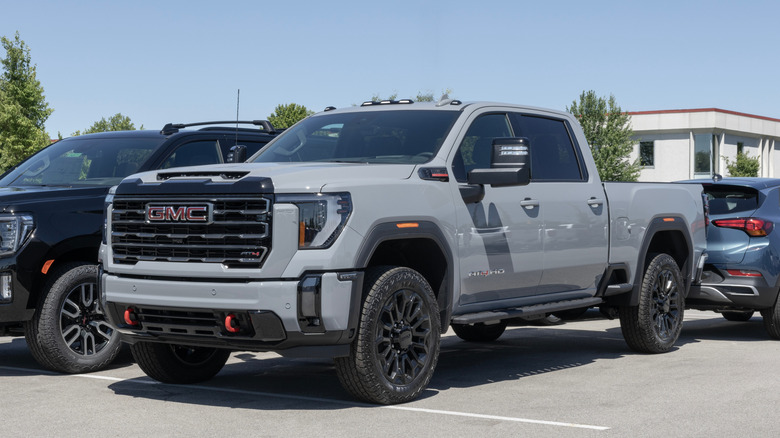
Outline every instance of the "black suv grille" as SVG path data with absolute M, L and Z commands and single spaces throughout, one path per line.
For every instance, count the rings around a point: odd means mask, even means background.
M 221 263 L 230 267 L 260 267 L 270 249 L 271 241 L 271 200 L 261 197 L 194 196 L 180 197 L 135 197 L 123 195 L 114 197 L 111 227 L 111 244 L 115 263 L 131 264 L 142 261 Z

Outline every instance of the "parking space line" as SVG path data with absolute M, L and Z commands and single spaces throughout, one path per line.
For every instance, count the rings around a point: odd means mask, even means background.
M 92 374 L 73 374 L 64 376 L 109 381 L 121 383 L 170 386 L 228 393 L 303 401 L 337 404 L 361 408 L 377 408 L 412 412 L 437 415 L 453 416 L 480 419 L 542 425 L 605 431 L 610 429 L 609 427 L 562 422 L 490 415 L 464 412 L 440 410 L 395 405 L 391 406 L 375 405 L 343 400 L 283 394 L 227 388 L 222 388 L 199 385 L 170 385 L 151 380 L 126 379 L 108 376 Z M 22 372 L 32 372 L 49 376 L 61 374 L 42 370 L 0 366 L 0 369 L 4 369 Z
M 471 418 L 495 420 L 501 421 L 516 422 L 556 426 L 561 427 L 578 428 L 594 430 L 609 430 L 610 427 L 551 421 L 527 419 L 523 418 L 498 416 L 481 414 L 438 410 L 400 406 L 380 406 L 383 408 L 397 410 L 401 410 L 442 415 L 467 417 Z

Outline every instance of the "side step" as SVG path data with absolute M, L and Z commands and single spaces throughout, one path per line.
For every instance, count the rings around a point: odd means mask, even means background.
M 493 311 L 487 311 L 470 314 L 458 315 L 453 318 L 451 322 L 458 324 L 470 324 L 507 319 L 524 316 L 530 316 L 567 310 L 595 306 L 603 303 L 603 299 L 596 297 L 589 297 L 580 299 L 555 302 Z

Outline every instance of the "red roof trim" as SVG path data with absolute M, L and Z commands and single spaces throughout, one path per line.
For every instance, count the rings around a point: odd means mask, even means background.
M 776 122 L 780 122 L 780 119 L 761 116 L 716 108 L 703 108 L 699 109 L 688 109 L 668 110 L 646 111 L 627 112 L 628 115 L 642 115 L 665 114 L 689 113 L 710 112 L 719 112 L 721 113 L 747 117 Z

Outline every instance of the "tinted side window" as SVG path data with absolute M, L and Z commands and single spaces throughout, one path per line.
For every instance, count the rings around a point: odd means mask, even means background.
M 470 126 L 453 160 L 453 173 L 458 182 L 466 182 L 469 171 L 476 168 L 490 168 L 492 140 L 496 138 L 512 137 L 512 130 L 507 118 L 506 114 L 487 114 L 478 117 Z
M 248 158 L 254 154 L 267 144 L 267 141 L 246 140 L 239 138 L 237 142 L 235 138 L 226 139 L 224 138 L 219 141 L 221 152 L 223 159 L 226 159 L 232 147 L 236 145 L 242 145 L 246 147 L 246 157 Z
M 223 161 L 218 142 L 215 140 L 204 140 L 202 141 L 195 141 L 181 145 L 170 155 L 164 161 L 160 168 L 164 169 L 176 167 L 190 166 L 222 163 Z
M 531 146 L 532 180 L 565 181 L 581 181 L 585 179 L 581 170 L 579 157 L 570 136 L 565 121 L 556 119 L 526 115 L 517 115 L 514 119 L 517 129 L 516 136 L 528 138 Z

